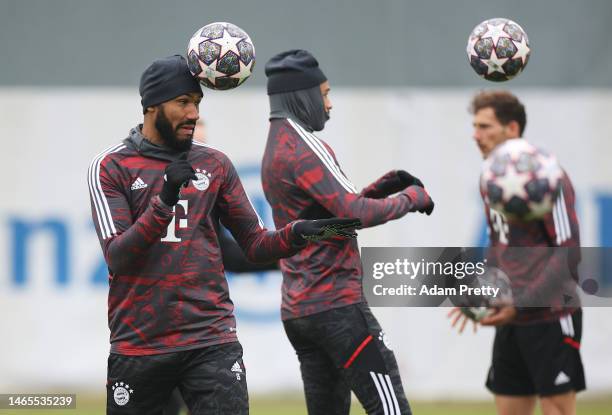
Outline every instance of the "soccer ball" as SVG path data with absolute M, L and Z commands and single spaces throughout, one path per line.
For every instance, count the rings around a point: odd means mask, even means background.
M 198 29 L 190 39 L 187 52 L 188 65 L 192 75 L 198 78 L 202 85 L 215 90 L 226 90 L 234 88 L 242 84 L 250 77 L 255 65 L 255 48 L 248 34 L 244 31 L 231 23 L 223 22 L 215 22 Z
M 463 304 L 459 304 L 462 313 L 471 319 L 478 322 L 490 314 L 492 307 L 497 307 L 512 304 L 513 302 L 512 286 L 508 277 L 501 269 L 494 267 L 486 267 L 486 272 L 482 275 L 477 277 L 470 285 L 474 288 L 484 288 L 489 287 L 498 289 L 496 297 L 486 296 L 475 296 L 462 299 Z
M 461 312 L 466 316 L 471 319 L 477 322 L 481 320 L 489 314 L 489 308 L 485 306 L 479 306 L 477 307 L 464 307 L 460 308 Z
M 539 219 L 553 210 L 553 205 L 559 193 L 563 172 L 556 158 L 552 155 L 534 146 L 522 138 L 508 140 L 496 147 L 483 164 L 480 180 L 480 190 L 489 206 L 510 219 L 528 220 Z
M 475 27 L 469 36 L 466 52 L 471 66 L 477 74 L 485 79 L 498 82 L 510 80 L 519 74 L 527 65 L 531 51 L 527 35 L 523 29 L 514 21 L 503 18 L 495 18 L 484 21 Z

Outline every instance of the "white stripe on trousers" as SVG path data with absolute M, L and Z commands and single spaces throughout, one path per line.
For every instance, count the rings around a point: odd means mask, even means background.
M 388 385 L 392 398 L 393 402 L 397 415 L 401 414 L 399 407 L 399 405 L 395 394 L 391 380 L 389 375 L 384 375 L 386 381 Z
M 396 397 L 390 377 L 388 374 L 378 374 L 374 372 L 370 372 L 370 375 L 378 392 L 383 408 L 385 415 L 401 415 L 398 401 Z
M 383 405 L 384 415 L 392 415 L 394 414 L 390 413 L 388 407 L 386 398 L 382 390 L 378 380 L 377 376 L 374 372 L 370 372 L 370 375 L 372 378 L 379 395 L 382 405 Z M 390 409 L 393 410 L 393 408 Z
M 570 329 L 571 335 L 571 337 L 575 337 L 575 333 L 573 324 L 573 320 L 572 315 L 569 315 L 567 316 L 568 320 L 568 324 Z
M 559 319 L 562 331 L 562 334 L 573 338 L 575 334 L 574 328 L 573 326 L 572 315 L 568 315 L 563 317 Z

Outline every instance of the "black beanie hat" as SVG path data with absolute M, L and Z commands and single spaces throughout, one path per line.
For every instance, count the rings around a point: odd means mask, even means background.
M 320 68 L 318 62 L 311 53 L 305 50 L 290 50 L 278 54 L 271 58 L 265 65 L 265 73 L 268 78 L 267 83 L 267 91 L 268 95 L 306 89 L 319 85 L 327 80 Z
M 141 77 L 139 90 L 141 98 L 142 107 L 145 109 L 167 101 L 181 95 L 194 92 L 202 94 L 202 89 L 197 79 L 191 75 L 185 58 L 179 55 L 174 55 L 168 57 L 156 60 L 144 71 Z

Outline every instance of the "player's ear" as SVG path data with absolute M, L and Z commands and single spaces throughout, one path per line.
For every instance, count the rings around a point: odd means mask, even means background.
M 507 129 L 509 134 L 508 135 L 513 138 L 517 138 L 521 136 L 520 131 L 520 127 L 518 122 L 514 120 L 511 120 L 506 126 Z

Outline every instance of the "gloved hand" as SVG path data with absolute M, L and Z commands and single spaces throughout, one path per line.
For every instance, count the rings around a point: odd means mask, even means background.
M 189 180 L 198 180 L 194 170 L 187 160 L 187 153 L 184 153 L 179 159 L 172 162 L 166 166 L 164 178 L 165 181 L 159 196 L 162 202 L 168 206 L 172 206 L 176 205 L 179 199 L 181 186 L 185 187 L 189 184 Z
M 364 197 L 379 199 L 380 198 L 384 198 L 401 191 L 410 186 L 415 185 L 424 187 L 423 183 L 418 178 L 403 170 L 392 170 L 364 189 L 361 193 Z
M 429 215 L 433 212 L 434 208 L 434 203 L 428 193 L 423 187 L 419 186 L 413 185 L 404 190 L 403 194 L 407 196 L 410 200 L 412 204 L 411 211 L 417 211 L 421 213 L 425 213 Z
M 354 229 L 362 226 L 360 219 L 353 219 L 331 218 L 329 219 L 307 220 L 298 221 L 293 224 L 292 229 L 294 234 L 301 242 L 312 241 L 314 242 L 338 236 L 345 238 L 355 238 L 357 235 Z
M 415 185 L 423 188 L 425 187 L 423 183 L 422 183 L 420 179 L 403 170 L 398 170 L 397 172 L 397 176 L 398 176 L 404 188 Z

